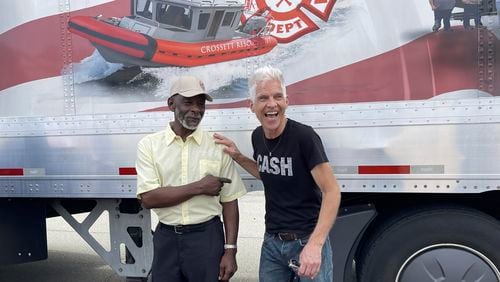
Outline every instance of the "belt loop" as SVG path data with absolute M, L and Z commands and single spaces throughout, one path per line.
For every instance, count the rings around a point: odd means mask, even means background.
M 182 229 L 183 226 L 179 225 L 173 226 L 174 228 L 174 233 L 179 234 L 183 234 Z

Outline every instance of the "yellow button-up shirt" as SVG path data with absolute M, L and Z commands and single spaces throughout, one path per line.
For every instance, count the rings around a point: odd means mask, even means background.
M 199 128 L 186 138 L 185 142 L 167 126 L 166 130 L 145 136 L 138 143 L 136 164 L 137 176 L 137 195 L 139 199 L 141 194 L 161 187 L 185 185 L 199 180 L 208 174 L 218 177 L 223 177 L 231 179 L 232 183 L 226 183 L 218 196 L 198 195 L 176 206 L 153 209 L 161 222 L 168 225 L 193 224 L 204 222 L 217 215 L 221 215 L 222 211 L 221 202 L 230 202 L 245 194 L 246 190 L 239 174 L 231 157 L 223 152 L 223 145 L 216 144 L 210 134 Z

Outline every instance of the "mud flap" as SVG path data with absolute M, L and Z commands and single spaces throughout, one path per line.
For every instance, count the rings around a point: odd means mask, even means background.
M 29 262 L 47 259 L 48 255 L 47 247 L 46 216 L 46 206 L 44 200 L 34 199 L 11 199 L 1 198 L 0 203 L 0 264 L 13 264 Z
M 332 230 L 329 235 L 332 243 L 334 281 L 355 281 L 355 274 L 353 268 L 353 260 L 355 251 L 357 248 L 359 241 L 368 225 L 373 219 L 377 213 L 374 207 L 370 205 L 355 205 L 357 206 L 342 207 Z

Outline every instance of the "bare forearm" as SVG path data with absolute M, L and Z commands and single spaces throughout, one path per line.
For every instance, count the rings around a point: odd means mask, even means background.
M 249 158 L 242 154 L 240 154 L 236 156 L 235 155 L 234 160 L 250 174 L 260 180 L 260 176 L 257 163 L 252 159 Z
M 252 175 L 258 179 L 260 179 L 259 171 L 258 168 L 257 163 L 253 160 L 247 157 L 241 153 L 234 142 L 221 134 L 215 133 L 214 136 L 215 143 L 225 145 L 224 152 L 227 154 L 243 168 Z
M 223 209 L 222 214 L 223 214 L 225 234 L 225 243 L 231 245 L 236 245 L 237 242 L 239 219 L 238 203 L 237 199 L 230 202 L 222 203 Z M 225 248 L 220 264 L 219 277 L 220 281 L 228 281 L 234 274 L 237 270 L 236 254 L 237 250 L 236 248 Z
M 334 223 L 337 216 L 338 210 L 340 203 L 340 193 L 336 193 L 335 191 L 330 191 L 323 193 L 323 198 L 317 224 L 313 232 L 310 237 L 309 241 L 320 246 L 323 245 Z
M 145 193 L 141 195 L 141 202 L 145 208 L 156 208 L 169 207 L 177 205 L 190 199 L 195 196 L 200 194 L 200 190 L 195 183 L 191 183 L 191 184 L 173 187 L 160 187 L 154 190 Z
M 239 201 L 235 200 L 227 203 L 222 203 L 223 209 L 223 217 L 225 232 L 226 241 L 224 242 L 227 244 L 236 244 L 237 240 L 239 223 L 239 215 L 238 202 Z
M 178 186 L 160 187 L 142 194 L 141 195 L 141 199 L 142 203 L 145 208 L 159 208 L 177 205 L 197 195 L 218 196 L 224 183 L 226 183 L 230 180 L 225 178 L 209 175 L 205 175 L 202 179 L 185 185 Z
M 340 204 L 341 195 L 339 186 L 329 164 L 327 163 L 323 163 L 318 165 L 311 171 L 314 179 L 322 191 L 322 201 L 318 221 L 309 241 L 314 244 L 323 245 L 336 218 Z

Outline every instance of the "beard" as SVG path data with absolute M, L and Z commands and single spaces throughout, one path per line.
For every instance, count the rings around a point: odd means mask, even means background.
M 195 118 L 199 118 L 199 120 L 197 122 L 189 121 L 186 119 L 187 112 L 186 114 L 185 112 L 183 116 L 180 111 L 176 109 L 175 111 L 175 115 L 177 119 L 181 124 L 183 127 L 189 130 L 196 130 L 200 123 L 203 116 L 203 114 L 201 114 Z

